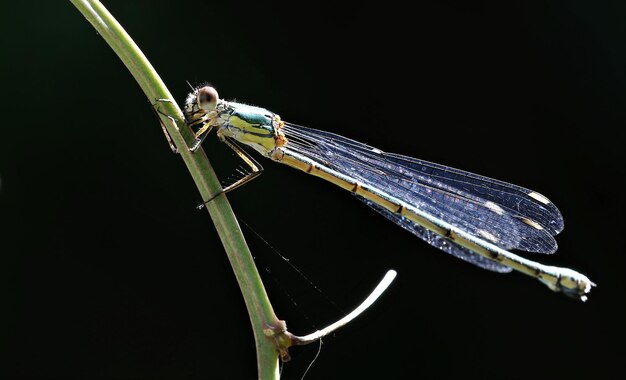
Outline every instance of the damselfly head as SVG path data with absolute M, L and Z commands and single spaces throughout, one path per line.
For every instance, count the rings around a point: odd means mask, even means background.
M 218 98 L 218 94 L 216 90 L 212 87 L 208 86 L 204 86 L 198 90 L 197 99 L 198 104 L 201 109 L 208 113 L 209 112 L 215 110 L 217 104 Z
M 188 122 L 198 120 L 210 112 L 215 110 L 219 99 L 217 91 L 212 86 L 202 86 L 204 87 L 197 88 L 187 96 L 185 103 L 184 111 Z

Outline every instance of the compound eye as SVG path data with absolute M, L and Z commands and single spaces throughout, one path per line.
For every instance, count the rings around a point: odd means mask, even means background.
M 199 106 L 203 111 L 209 112 L 215 110 L 218 98 L 218 94 L 214 87 L 206 86 L 199 89 L 197 97 Z

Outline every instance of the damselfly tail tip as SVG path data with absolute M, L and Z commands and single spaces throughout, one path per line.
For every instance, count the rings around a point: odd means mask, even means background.
M 568 297 L 577 298 L 584 302 L 588 300 L 587 294 L 589 294 L 592 288 L 597 285 L 585 276 L 573 270 L 562 268 L 560 277 L 558 281 L 559 290 L 566 294 Z
M 588 294 L 590 292 L 591 288 L 596 287 L 598 286 L 593 282 L 587 279 L 589 281 L 588 283 L 588 287 L 585 291 L 585 294 L 581 295 L 580 298 L 582 302 L 586 302 L 588 299 L 589 298 L 585 295 Z
M 543 275 L 538 277 L 538 279 L 552 290 L 556 292 L 561 292 L 567 296 L 584 302 L 588 299 L 587 295 L 596 284 L 584 275 L 568 268 L 554 267 L 548 267 L 551 269 Z

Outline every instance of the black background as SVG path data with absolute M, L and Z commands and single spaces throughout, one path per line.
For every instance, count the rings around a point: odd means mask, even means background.
M 185 98 L 190 83 L 211 82 L 223 97 L 266 107 L 292 122 L 337 133 L 391 151 L 442 163 L 530 187 L 550 197 L 560 208 L 567 223 L 556 256 L 526 255 L 539 261 L 578 269 L 599 284 L 586 304 L 559 295 L 521 274 L 500 275 L 486 272 L 435 250 L 368 209 L 346 192 L 320 180 L 265 160 L 265 175 L 228 196 L 236 213 L 324 291 L 324 297 L 279 259 L 270 248 L 245 229 L 277 314 L 297 334 L 308 333 L 338 318 L 360 302 L 389 267 L 399 271 L 398 279 L 379 303 L 347 327 L 327 339 L 307 378 L 601 378 L 618 377 L 622 367 L 624 330 L 623 160 L 626 48 L 626 5 L 622 2 L 509 2 L 421 1 L 411 9 L 401 2 L 353 3 L 186 1 L 109 1 L 105 3 L 147 55 L 179 102 Z M 200 197 L 180 158 L 170 153 L 146 97 L 113 52 L 69 2 L 4 3 L 0 21 L 2 122 L 0 144 L 1 337 L 0 377 L 169 378 L 254 378 L 256 374 L 253 340 L 241 295 L 209 216 L 193 208 Z M 315 346 L 291 349 L 293 360 L 283 367 L 284 378 L 299 378 L 318 350 Z M 213 139 L 204 146 L 220 174 L 227 176 L 232 155 Z

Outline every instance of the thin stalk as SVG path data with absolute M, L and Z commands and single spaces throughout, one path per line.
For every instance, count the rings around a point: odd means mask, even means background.
M 117 54 L 139 84 L 149 100 L 158 108 L 162 120 L 194 180 L 203 199 L 207 199 L 220 192 L 221 186 L 203 150 L 191 153 L 188 148 L 194 141 L 193 131 L 186 125 L 180 109 L 155 70 L 128 34 L 99 1 L 93 0 L 70 0 Z M 238 223 L 228 202 L 226 196 L 222 194 L 211 201 L 206 207 L 214 223 L 241 289 L 252 325 L 256 344 L 258 373 L 259 378 L 269 379 L 278 378 L 278 354 L 275 340 L 270 337 L 270 331 L 284 328 L 282 323 L 276 317 Z M 189 241 L 180 241 L 181 250 L 188 249 Z M 165 98 L 167 102 L 157 101 Z M 229 326 L 225 321 L 224 326 Z
M 349 323 L 361 314 L 373 304 L 385 291 L 393 281 L 398 273 L 394 270 L 389 270 L 371 294 L 355 309 L 339 320 L 320 330 L 305 336 L 298 336 L 288 333 L 286 333 L 290 338 L 292 345 L 305 345 L 316 341 L 334 332 Z

